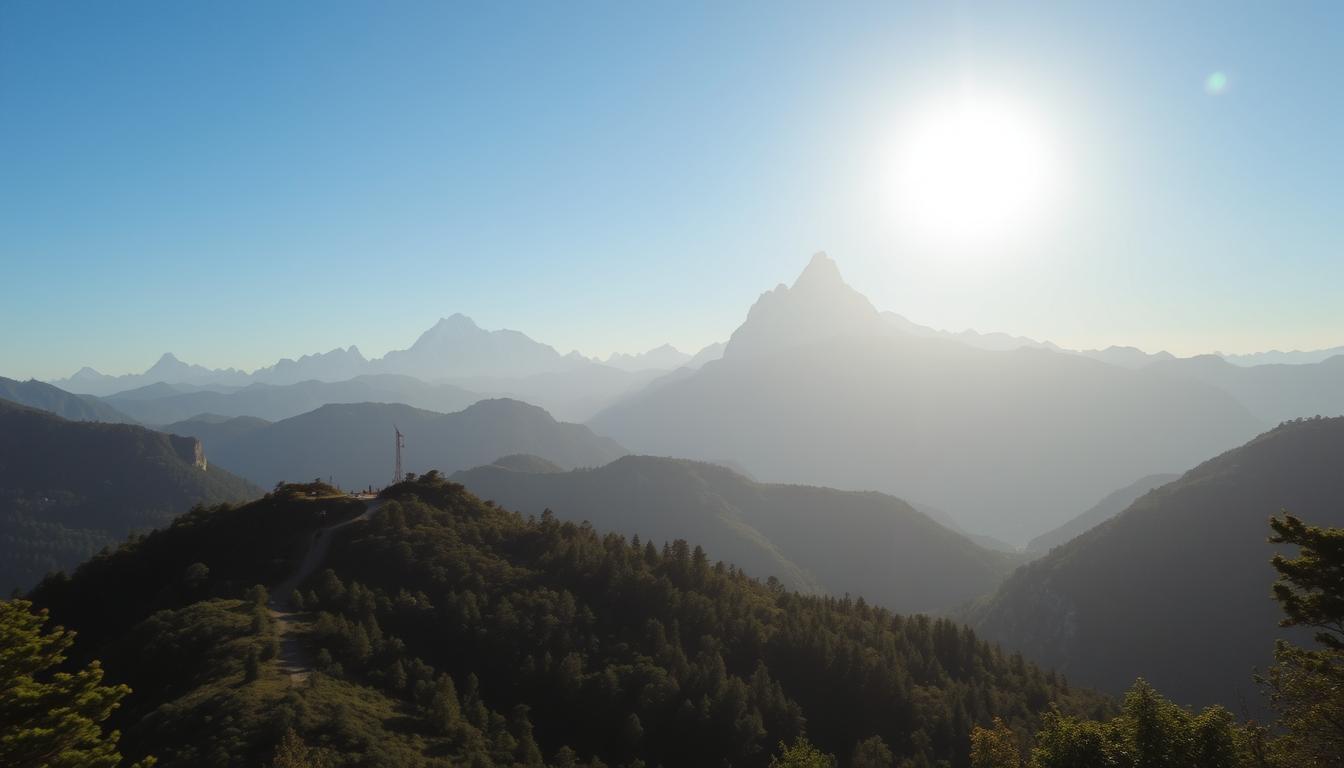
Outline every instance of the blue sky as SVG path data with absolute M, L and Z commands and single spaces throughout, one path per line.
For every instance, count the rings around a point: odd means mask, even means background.
M 815 250 L 826 250 L 875 305 L 939 327 L 1007 331 L 1081 347 L 1128 344 L 1187 353 L 1344 345 L 1344 88 L 1344 9 L 1337 5 L 1186 3 L 706 3 L 4 3 L 0 9 L 0 376 L 61 377 L 86 364 L 110 373 L 144 370 L 164 350 L 206 365 L 251 367 L 352 343 L 371 356 L 405 346 L 439 317 L 462 311 L 487 328 L 513 327 L 561 349 L 600 355 L 671 342 L 687 350 L 727 337 L 760 292 L 793 278 Z M 1048 216 L 1028 234 L 957 253 L 910 238 L 896 225 L 885 153 L 920 106 L 967 85 L 1008 96 L 1046 126 L 1058 150 L 1059 196 Z M 1204 89 L 1211 72 L 1226 72 L 1228 88 L 1215 96 Z

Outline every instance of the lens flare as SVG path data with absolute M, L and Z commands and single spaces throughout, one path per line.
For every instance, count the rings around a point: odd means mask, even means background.
M 1206 92 L 1211 95 L 1221 95 L 1228 89 L 1229 81 L 1227 74 L 1222 71 L 1215 71 L 1208 75 L 1205 81 L 1204 87 Z

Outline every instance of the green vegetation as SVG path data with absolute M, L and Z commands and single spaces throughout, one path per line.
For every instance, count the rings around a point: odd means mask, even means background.
M 53 768 L 113 768 L 123 761 L 117 750 L 118 732 L 104 732 L 101 726 L 129 691 L 124 685 L 102 686 L 103 670 L 96 660 L 72 672 L 57 671 L 74 639 L 73 634 L 58 627 L 48 633 L 42 630 L 48 615 L 32 612 L 29 601 L 0 601 L 0 764 L 11 766 L 49 766 Z M 153 764 L 152 758 L 137 764 L 146 767 Z
M 1051 703 L 1072 715 L 1109 716 L 1111 703 L 996 649 L 950 621 L 896 615 L 857 599 L 802 596 L 753 579 L 680 540 L 661 547 L 545 516 L 534 520 L 500 509 L 431 474 L 393 487 L 372 518 L 334 531 L 327 562 L 298 590 L 306 613 L 284 617 L 305 639 L 291 649 L 254 584 L 280 584 L 306 551 L 313 530 L 357 516 L 365 505 L 288 485 L 247 507 L 202 509 L 81 567 L 72 577 L 47 579 L 33 594 L 59 620 L 82 631 L 75 658 L 103 658 L 110 677 L 134 689 L 112 719 L 130 756 L 155 755 L 166 766 L 332 765 L 391 766 L 635 766 L 791 764 L 776 745 L 808 745 L 853 766 L 968 766 L 970 728 L 998 717 L 1022 730 L 1036 729 Z M 281 669 L 298 666 L 311 674 L 291 679 Z
M 195 465 L 194 442 L 131 425 L 68 421 L 52 414 L 0 401 L 0 594 L 31 586 L 49 572 L 71 568 L 101 549 L 123 540 L 128 534 L 162 525 L 191 505 L 241 501 L 261 495 L 259 489 L 217 467 L 202 468 Z
M 1298 546 L 1297 556 L 1275 555 L 1272 562 L 1280 577 L 1273 591 L 1284 613 L 1283 627 L 1315 627 L 1316 648 L 1303 648 L 1282 640 L 1276 644 L 1276 663 L 1263 680 L 1278 718 L 1270 729 L 1237 724 L 1231 712 L 1216 705 L 1197 714 L 1166 700 L 1141 678 L 1125 697 L 1121 715 L 1106 721 L 1083 719 L 1054 710 L 1046 715 L 1043 727 L 1035 734 L 1026 764 L 1031 768 L 1335 768 L 1344 763 L 1344 528 L 1313 528 L 1292 515 L 1271 519 L 1272 544 Z M 1023 764 L 1019 736 L 997 719 L 992 728 L 977 727 L 971 734 L 971 768 L 1020 768 Z
M 1140 679 L 1125 697 L 1121 715 L 1106 721 L 1085 720 L 1054 712 L 1047 714 L 1044 726 L 1036 734 L 1027 764 L 1032 768 L 1251 768 L 1262 765 L 1260 732 L 1256 728 L 1237 725 L 1228 710 L 1216 706 L 1195 714 L 1167 700 Z M 1018 768 L 1023 764 L 1013 732 L 1000 722 L 992 729 L 977 729 L 972 735 L 972 768 Z
M 1305 648 L 1280 640 L 1275 647 L 1275 665 L 1269 669 L 1266 681 L 1283 736 L 1274 745 L 1286 764 L 1305 766 L 1337 766 L 1344 757 L 1344 528 L 1320 528 L 1307 525 L 1290 514 L 1281 519 L 1272 519 L 1273 543 L 1298 546 L 1298 557 L 1275 556 L 1273 564 L 1280 577 L 1273 590 L 1285 614 L 1282 626 L 1315 628 L 1314 639 L 1318 647 Z

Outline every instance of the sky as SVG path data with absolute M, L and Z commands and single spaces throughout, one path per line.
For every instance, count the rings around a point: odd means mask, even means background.
M 312 3 L 20 2 L 0 3 L 0 376 L 64 377 L 85 364 L 111 374 L 145 370 L 164 351 L 209 366 L 251 368 L 352 343 L 371 356 L 407 346 L 440 317 L 462 311 L 487 328 L 512 327 L 562 350 L 602 356 L 672 343 L 688 352 L 728 336 L 760 293 L 792 278 L 822 249 L 876 306 L 938 328 L 1010 332 L 1081 349 L 1121 344 L 1185 354 L 1344 345 L 1344 88 L 1344 4 L 1205 3 Z M 968 245 L 914 232 L 902 196 L 901 145 L 913 125 L 960 93 L 989 95 L 1025 115 L 1048 151 L 1052 191 L 1029 224 Z

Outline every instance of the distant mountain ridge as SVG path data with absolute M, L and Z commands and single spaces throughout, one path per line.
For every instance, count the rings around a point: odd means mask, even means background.
M 671 370 L 692 362 L 693 356 L 689 354 L 682 352 L 669 344 L 665 344 L 645 352 L 634 354 L 614 353 L 607 358 L 606 365 L 633 372 L 647 369 Z
M 1261 420 L 1269 424 L 1315 415 L 1332 416 L 1344 415 L 1344 355 L 1331 357 L 1317 363 L 1285 364 L 1266 364 L 1249 367 L 1235 365 L 1215 355 L 1202 355 L 1194 357 L 1168 360 L 1153 364 L 1148 370 L 1160 375 L 1209 384 L 1231 394 Z
M 406 349 L 390 351 L 381 358 L 368 359 L 354 346 L 282 360 L 249 373 L 234 368 L 214 369 L 184 363 L 171 353 L 166 353 L 144 373 L 108 376 L 86 366 L 68 378 L 50 382 L 71 392 L 107 396 L 159 383 L 245 387 L 252 384 L 289 385 L 308 381 L 337 382 L 372 374 L 409 375 L 429 382 L 475 378 L 518 379 L 547 374 L 571 374 L 603 369 L 628 373 L 650 370 L 671 370 L 686 364 L 698 365 L 716 356 L 713 344 L 693 357 L 666 344 L 640 354 L 614 354 L 605 362 L 572 352 L 566 355 L 515 330 L 484 330 L 463 314 L 457 313 L 441 319 L 422 334 Z

